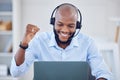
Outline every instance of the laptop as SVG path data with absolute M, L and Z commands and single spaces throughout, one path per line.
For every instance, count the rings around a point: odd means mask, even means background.
M 72 61 L 62 61 L 64 62 L 60 61 L 36 61 L 38 62 L 34 62 L 34 79 L 32 80 L 91 80 L 89 79 L 91 74 L 90 75 L 90 70 L 89 66 L 87 62 L 75 61 L 76 62 Z

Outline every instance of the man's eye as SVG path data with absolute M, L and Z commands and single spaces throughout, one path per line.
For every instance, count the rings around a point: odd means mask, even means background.
M 63 26 L 63 24 L 56 24 L 59 26 Z
M 70 26 L 69 27 L 69 28 L 73 28 L 76 27 L 72 25 Z

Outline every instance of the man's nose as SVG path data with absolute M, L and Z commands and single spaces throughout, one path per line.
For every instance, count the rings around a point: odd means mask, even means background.
M 69 32 L 69 30 L 67 26 L 63 26 L 62 29 L 63 32 Z

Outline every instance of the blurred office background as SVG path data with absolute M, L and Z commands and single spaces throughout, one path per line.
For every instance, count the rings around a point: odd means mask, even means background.
M 119 37 L 120 17 L 120 8 L 119 10 L 120 4 L 120 0 L 0 0 L 0 40 L 2 40 L 0 43 L 0 65 L 2 70 L 4 66 L 10 67 L 10 62 L 12 55 L 14 55 L 18 48 L 18 46 L 23 37 L 25 30 L 27 24 L 32 24 L 36 25 L 40 28 L 41 32 L 53 30 L 53 26 L 49 24 L 50 22 L 50 18 L 51 14 L 55 7 L 63 3 L 70 3 L 74 5 L 81 11 L 82 17 L 82 27 L 81 32 L 94 38 L 97 44 L 100 51 L 109 67 L 113 73 L 114 75 L 114 79 L 112 80 L 119 80 L 120 76 L 120 65 L 119 61 L 120 62 L 119 41 Z M 0 75 L 0 80 L 32 80 L 33 76 L 33 66 L 31 66 L 31 67 L 27 73 L 23 76 L 18 78 L 13 78 L 9 75 L 8 77 L 8 73 L 3 73 L 5 74 L 0 73 L 5 77 L 1 77 Z M 9 44 L 10 48 L 6 48 L 6 45 L 4 50 L 3 45 L 5 44 L 8 39 L 9 41 L 10 38 L 12 41 L 12 49 L 10 45 Z M 8 28 L 2 28 L 7 25 L 3 25 L 3 23 L 9 24 Z M 7 37 L 7 38 L 5 37 L 6 35 Z M 5 59 L 7 58 L 8 60 Z

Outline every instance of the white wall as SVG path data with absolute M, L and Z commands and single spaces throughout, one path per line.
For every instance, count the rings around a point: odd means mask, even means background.
M 116 16 L 120 17 L 119 2 L 119 0 L 61 0 L 51 0 L 22 0 L 21 11 L 21 15 L 22 27 L 21 27 L 23 32 L 20 33 L 24 33 L 25 29 L 25 26 L 29 23 L 34 24 L 40 27 L 41 31 L 41 32 L 46 31 L 52 30 L 52 26 L 49 23 L 50 17 L 53 10 L 56 6 L 64 2 L 68 2 L 73 4 L 80 9 L 80 10 L 82 14 L 83 19 L 82 24 L 83 26 L 81 32 L 82 32 L 89 35 L 93 37 L 104 38 L 111 41 L 112 40 L 114 40 L 115 30 L 115 22 L 111 21 L 110 18 L 112 17 L 116 17 Z M 32 77 L 34 77 L 30 75 L 33 73 L 29 73 L 23 77 L 25 80 L 32 80 Z M 22 34 L 21 37 L 23 36 Z M 26 78 L 27 76 L 27 79 Z
M 116 15 L 119 16 L 118 11 L 120 12 L 118 8 L 118 2 L 113 0 L 81 0 L 66 0 L 60 1 L 54 0 L 50 1 L 46 0 L 22 0 L 22 26 L 24 27 L 23 30 L 24 32 L 25 26 L 29 23 L 31 23 L 36 25 L 40 27 L 41 29 L 41 31 L 47 31 L 52 30 L 52 26 L 49 23 L 50 17 L 53 9 L 58 5 L 64 2 L 68 2 L 73 4 L 79 8 L 81 12 L 83 17 L 83 21 L 82 21 L 83 26 L 81 31 L 94 37 L 102 37 L 107 38 L 111 40 L 113 40 L 115 32 L 115 26 L 116 26 L 114 22 L 109 19 L 110 18 L 116 16 Z

